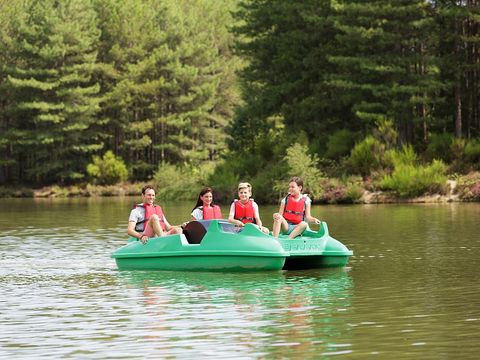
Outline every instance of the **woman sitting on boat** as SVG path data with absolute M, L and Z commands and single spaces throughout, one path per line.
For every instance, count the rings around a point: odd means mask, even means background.
M 204 187 L 200 192 L 196 203 L 192 211 L 191 215 L 193 220 L 203 220 L 222 219 L 221 208 L 213 203 L 213 190 L 209 187 Z
M 252 192 L 252 188 L 250 184 L 245 182 L 243 182 L 238 185 L 238 199 L 235 199 L 231 205 L 228 220 L 230 223 L 234 224 L 239 227 L 243 227 L 247 223 L 253 223 L 257 225 L 261 231 L 267 234 L 269 233 L 268 228 L 262 226 L 262 222 L 260 218 L 258 204 L 251 198 Z
M 280 208 L 278 213 L 273 214 L 274 223 L 272 232 L 274 237 L 278 237 L 281 230 L 283 234 L 288 234 L 288 237 L 292 239 L 302 234 L 308 226 L 308 222 L 318 224 L 322 222 L 311 215 L 311 199 L 306 194 L 302 194 L 303 186 L 303 180 L 299 177 L 293 177 L 290 179 L 289 186 L 288 195 L 281 200 Z
M 182 233 L 182 229 L 178 226 L 173 226 L 169 224 L 163 212 L 162 208 L 158 205 L 154 205 L 155 197 L 155 191 L 152 186 L 147 185 L 142 188 L 142 203 L 135 205 L 130 214 L 127 233 L 131 236 L 139 239 L 142 243 L 146 243 L 150 237 L 156 237 Z

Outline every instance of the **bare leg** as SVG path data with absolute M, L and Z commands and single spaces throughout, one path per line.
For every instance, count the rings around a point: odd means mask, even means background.
M 177 226 L 174 226 L 165 234 L 169 235 L 178 234 L 182 234 L 183 232 L 182 228 Z
M 153 214 L 148 221 L 148 225 L 150 225 L 156 237 L 164 236 L 165 234 L 160 224 L 160 220 L 158 216 L 159 215 Z
M 308 225 L 307 222 L 303 221 L 296 225 L 296 226 L 293 230 L 289 235 L 288 237 L 291 239 L 292 239 L 301 234 L 304 232 Z
M 283 218 L 283 216 L 278 213 L 275 213 L 273 216 L 274 222 L 273 224 L 272 235 L 277 238 L 279 235 L 281 227 L 284 231 L 288 230 L 288 225 L 287 221 Z

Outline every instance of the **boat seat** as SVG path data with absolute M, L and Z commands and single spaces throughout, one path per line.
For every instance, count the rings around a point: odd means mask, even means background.
M 189 244 L 200 244 L 207 231 L 204 225 L 198 221 L 189 221 L 183 228 L 183 232 Z

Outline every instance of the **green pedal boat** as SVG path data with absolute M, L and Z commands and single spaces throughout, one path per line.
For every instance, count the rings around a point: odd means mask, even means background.
M 281 236 L 278 240 L 271 236 L 263 233 L 253 224 L 247 224 L 242 229 L 238 228 L 224 220 L 213 220 L 209 221 L 191 221 L 184 228 L 184 233 L 180 235 L 172 235 L 164 237 L 151 238 L 145 245 L 133 237 L 129 239 L 128 244 L 118 249 L 111 255 L 116 261 L 119 270 L 169 270 L 192 271 L 254 271 L 342 266 L 346 265 L 352 252 L 339 242 L 329 236 L 327 226 L 324 222 L 317 233 L 307 229 L 302 236 L 292 240 Z

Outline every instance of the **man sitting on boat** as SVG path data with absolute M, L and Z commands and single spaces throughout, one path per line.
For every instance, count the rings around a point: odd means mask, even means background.
M 150 237 L 158 237 L 175 234 L 182 234 L 182 229 L 178 226 L 173 226 L 169 224 L 163 212 L 162 208 L 158 205 L 154 205 L 155 197 L 155 191 L 153 187 L 149 185 L 147 185 L 142 188 L 142 203 L 135 205 L 130 214 L 127 233 L 131 236 L 139 239 L 142 243 L 146 243 Z

